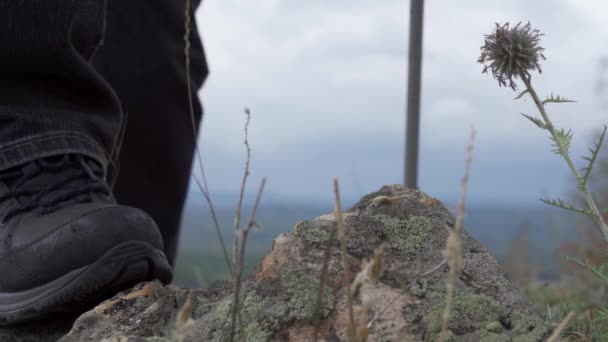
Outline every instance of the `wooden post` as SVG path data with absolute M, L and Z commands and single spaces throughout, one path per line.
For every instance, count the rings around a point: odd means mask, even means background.
M 411 0 L 410 13 L 409 48 L 408 83 L 407 104 L 406 137 L 405 150 L 406 148 L 404 181 L 404 185 L 410 188 L 417 189 L 419 142 L 420 110 L 421 80 L 422 49 L 423 25 L 423 16 L 424 0 Z

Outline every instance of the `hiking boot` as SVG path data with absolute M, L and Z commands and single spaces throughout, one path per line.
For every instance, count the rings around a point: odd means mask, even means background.
M 117 205 L 106 181 L 104 168 L 95 161 L 81 155 L 65 155 L 41 159 L 0 173 L 0 326 L 28 320 L 43 318 L 60 313 L 84 310 L 119 291 L 130 287 L 140 282 L 158 279 L 168 284 L 172 277 L 171 269 L 163 252 L 163 241 L 157 226 L 147 214 L 138 209 Z

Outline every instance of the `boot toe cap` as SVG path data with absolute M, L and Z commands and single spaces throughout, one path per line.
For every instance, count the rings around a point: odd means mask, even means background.
M 155 223 L 149 215 L 138 209 L 126 206 L 112 205 L 82 211 L 71 219 L 65 220 L 66 213 L 61 211 L 48 215 L 48 220 L 32 220 L 30 225 L 27 221 L 28 217 L 24 217 L 22 222 L 18 222 L 20 228 L 11 232 L 6 256 L 0 258 L 0 268 L 8 267 L 13 275 L 2 287 L 16 289 L 21 289 L 39 285 L 57 278 L 73 270 L 92 264 L 114 247 L 120 244 L 133 241 L 144 242 L 162 252 L 163 244 L 161 235 Z M 62 215 L 65 219 L 60 224 Z

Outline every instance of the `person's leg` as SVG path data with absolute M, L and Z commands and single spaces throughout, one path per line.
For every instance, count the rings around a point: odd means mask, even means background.
M 0 164 L 0 325 L 40 318 L 60 312 L 72 311 L 140 282 L 156 279 L 166 283 L 171 281 L 171 269 L 164 254 L 162 237 L 152 218 L 141 210 L 117 204 L 107 182 L 106 170 L 110 153 L 118 135 L 122 117 L 118 96 L 90 63 L 102 42 L 106 25 L 106 0 L 0 0 Z
M 127 118 L 124 137 L 121 148 L 117 181 L 114 192 L 119 203 L 140 208 L 150 214 L 158 224 L 164 238 L 166 255 L 172 263 L 176 253 L 181 214 L 188 185 L 195 143 L 189 110 L 184 53 L 185 13 L 186 0 L 109 0 L 106 36 L 92 63 L 118 94 Z M 195 22 L 192 17 L 190 38 L 191 47 L 190 52 L 192 95 L 197 126 L 201 116 L 201 107 L 196 94 L 208 73 L 204 53 Z M 200 0 L 192 0 L 190 14 L 193 14 Z
M 103 164 L 107 163 L 104 151 L 110 151 L 116 138 L 121 119 L 120 105 L 114 92 L 89 63 L 102 41 L 106 23 L 105 19 L 106 3 L 102 0 L 66 0 L 56 1 L 28 0 L 18 1 L 0 0 L 0 41 L 2 45 L 0 52 L 0 171 L 40 158 L 67 152 L 85 154 Z

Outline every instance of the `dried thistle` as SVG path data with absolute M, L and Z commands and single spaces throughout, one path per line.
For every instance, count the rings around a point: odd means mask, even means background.
M 532 28 L 529 22 L 524 25 L 520 22 L 516 26 L 511 28 L 508 22 L 502 25 L 497 23 L 494 31 L 490 34 L 485 36 L 484 44 L 481 48 L 481 55 L 478 60 L 479 63 L 484 65 L 483 73 L 487 73 L 488 69 L 492 72 L 493 77 L 497 80 L 500 86 L 508 86 L 514 90 L 518 89 L 514 80 L 523 77 L 530 78 L 530 72 L 536 70 L 540 73 L 542 72 L 539 62 L 546 59 L 543 54 L 544 48 L 539 45 L 541 34 L 539 30 Z

